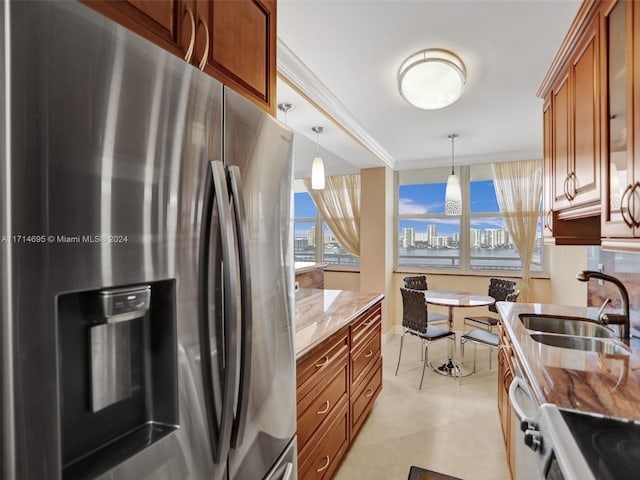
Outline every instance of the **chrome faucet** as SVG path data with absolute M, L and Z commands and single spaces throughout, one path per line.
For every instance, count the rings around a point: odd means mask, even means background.
M 602 313 L 602 309 L 598 316 L 598 322 L 605 324 L 615 324 L 619 326 L 619 336 L 623 339 L 630 339 L 630 325 L 629 302 L 629 298 L 627 290 L 623 283 L 615 277 L 596 271 L 579 271 L 576 275 L 577 280 L 585 282 L 592 278 L 599 279 L 613 283 L 618 289 L 620 293 L 622 306 L 622 314 Z

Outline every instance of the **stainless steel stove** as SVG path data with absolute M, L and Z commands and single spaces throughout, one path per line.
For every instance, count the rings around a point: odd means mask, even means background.
M 598 415 L 561 409 L 553 405 L 546 404 L 541 407 L 536 428 L 528 433 L 540 441 L 537 449 L 541 478 L 547 480 L 637 480 L 640 476 L 640 423 L 606 417 Z

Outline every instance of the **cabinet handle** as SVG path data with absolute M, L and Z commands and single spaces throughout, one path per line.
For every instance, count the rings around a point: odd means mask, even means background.
M 552 209 L 549 209 L 546 215 L 545 216 L 545 226 L 549 231 L 553 233 L 553 229 L 551 224 L 552 222 Z
M 329 400 L 325 401 L 325 407 L 322 409 L 316 412 L 317 415 L 322 415 L 326 414 L 329 410 L 330 404 Z
M 633 187 L 630 192 L 629 198 L 628 203 L 629 201 L 629 215 L 632 222 L 633 226 L 640 227 L 640 222 L 636 219 L 634 214 L 635 210 L 635 197 L 637 189 L 640 188 L 640 182 L 637 182 Z M 633 206 L 631 203 L 633 200 Z
M 632 219 L 628 219 L 627 214 L 630 215 L 629 203 L 630 199 L 628 197 L 625 204 L 625 197 L 630 194 L 634 187 L 633 185 L 629 184 L 626 188 L 621 198 L 620 208 L 620 212 L 624 222 L 630 228 L 632 228 L 634 224 Z
M 317 469 L 316 470 L 317 473 L 321 472 L 327 469 L 330 463 L 330 458 L 327 454 L 327 456 L 325 456 L 325 463 L 321 468 Z
M 372 350 L 368 350 L 368 351 L 364 356 L 365 358 L 369 358 L 373 355 L 373 351 Z
M 316 368 L 320 368 L 323 367 L 329 363 L 329 358 L 328 356 L 324 356 L 324 358 L 317 363 L 315 365 Z
M 193 53 L 195 42 L 195 21 L 193 12 L 191 8 L 188 4 L 185 3 L 184 10 L 189 16 L 190 21 L 191 25 L 191 36 L 188 48 L 187 48 L 184 59 L 186 62 L 190 62 Z
M 205 30 L 206 36 L 206 41 L 205 50 L 201 60 L 198 67 L 201 71 L 203 71 L 207 61 L 209 50 L 210 39 L 209 38 L 209 32 L 207 24 L 202 15 L 198 15 L 198 22 L 202 24 Z
M 573 171 L 570 176 L 571 182 L 571 200 L 575 199 L 577 195 L 577 182 L 578 180 L 576 175 Z
M 563 182 L 563 192 L 566 199 L 569 200 L 568 187 L 569 176 L 568 173 Z
M 373 389 L 368 389 L 365 393 L 365 397 L 368 398 L 370 398 L 373 394 Z

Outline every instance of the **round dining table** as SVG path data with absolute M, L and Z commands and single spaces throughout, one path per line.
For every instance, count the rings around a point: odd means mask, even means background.
M 426 289 L 424 293 L 426 303 L 436 305 L 448 307 L 448 326 L 449 330 L 453 331 L 453 308 L 459 307 L 463 308 L 472 307 L 487 306 L 495 303 L 495 299 L 491 296 L 478 294 L 470 292 L 449 290 L 430 290 Z M 446 362 L 434 368 L 432 367 L 435 372 L 447 376 L 455 376 L 457 371 L 458 375 L 463 375 L 461 367 L 453 358 L 453 353 L 451 347 L 449 350 L 449 357 Z

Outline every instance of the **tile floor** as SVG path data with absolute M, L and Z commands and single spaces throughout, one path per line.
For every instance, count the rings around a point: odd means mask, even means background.
M 488 348 L 478 347 L 478 373 L 463 378 L 462 385 L 450 378 L 441 376 L 427 368 L 422 390 L 418 390 L 422 365 L 420 358 L 420 340 L 406 334 L 398 377 L 394 376 L 400 340 L 400 335 L 394 335 L 383 347 L 383 388 L 368 418 L 334 476 L 334 480 L 406 480 L 411 464 L 467 480 L 510 480 L 497 408 L 497 377 L 496 352 L 492 355 L 492 370 L 488 370 Z M 430 344 L 429 358 L 436 360 L 446 357 L 447 340 Z M 468 345 L 465 352 L 466 365 L 471 367 L 473 347 Z

